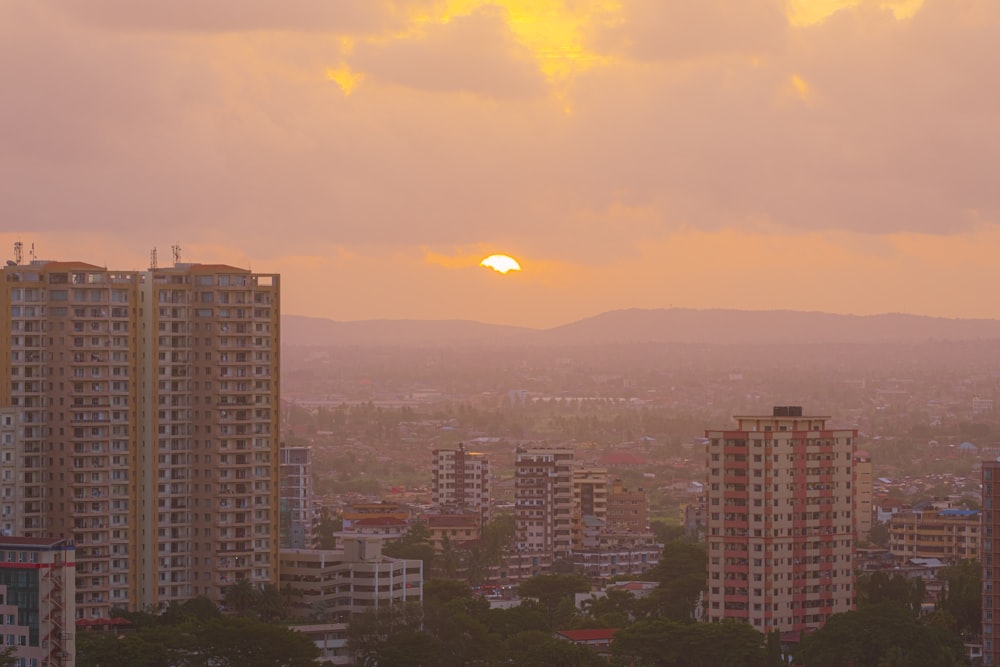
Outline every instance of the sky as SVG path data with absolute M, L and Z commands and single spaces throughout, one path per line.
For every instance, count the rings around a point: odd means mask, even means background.
M 118 269 L 146 269 L 153 247 L 163 267 L 177 244 L 183 262 L 225 263 L 282 276 L 282 312 L 336 319 L 459 319 L 546 328 L 619 308 L 789 309 L 861 314 L 900 312 L 948 317 L 1000 318 L 1000 86 L 1000 4 L 995 0 L 196 0 L 0 0 L 0 257 L 10 259 L 18 239 L 40 259 L 81 260 Z M 483 256 L 509 253 L 523 269 L 503 275 L 478 265 Z

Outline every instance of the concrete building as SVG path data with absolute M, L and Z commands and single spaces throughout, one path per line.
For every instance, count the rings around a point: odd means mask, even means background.
M 347 640 L 347 625 L 352 614 L 408 602 L 422 603 L 423 585 L 422 561 L 390 558 L 381 554 L 382 539 L 375 537 L 349 537 L 344 537 L 342 550 L 317 550 L 281 549 L 280 588 L 290 596 L 292 615 L 317 619 L 314 623 L 290 626 L 311 639 L 320 650 L 319 663 L 331 665 L 352 665 Z
M 735 429 L 707 430 L 707 498 L 708 590 L 705 601 L 707 618 L 715 622 L 729 617 L 746 622 L 762 631 L 794 631 L 820 627 L 831 615 L 853 609 L 855 601 L 853 566 L 854 540 L 854 430 L 827 428 L 828 417 L 803 415 L 801 406 L 775 407 L 771 416 L 737 416 Z
M 42 538 L 2 537 L 0 542 L 0 619 L 5 620 L 1 633 L 7 646 L 15 646 L 19 664 L 31 667 L 73 667 L 75 663 L 75 550 L 71 540 Z
M 558 559 L 567 557 L 572 549 L 572 526 L 573 496 L 572 477 L 573 451 L 569 449 L 526 446 L 520 446 L 515 449 L 515 547 L 519 552 L 539 554 L 542 563 L 547 559 Z
M 435 449 L 432 453 L 432 501 L 437 512 L 478 513 L 484 523 L 489 520 L 491 507 L 490 480 L 490 461 L 486 454 L 466 451 L 464 445 L 460 443 L 458 449 Z
M 855 492 L 856 504 L 855 511 L 857 531 L 856 540 L 867 540 L 871 530 L 874 511 L 873 502 L 873 468 L 870 455 L 867 451 L 857 450 L 854 459 L 855 481 Z
M 615 479 L 607 498 L 607 527 L 611 532 L 629 534 L 644 534 L 650 532 L 648 496 L 644 489 L 629 489 L 623 486 L 621 479 Z
M 17 430 L 16 417 L 17 411 L 11 406 L 0 405 L 0 535 L 11 536 L 15 534 L 19 524 L 17 512 L 18 505 L 15 498 L 17 470 Z
M 573 550 L 591 549 L 599 546 L 600 534 L 606 529 L 608 513 L 608 473 L 606 469 L 576 468 L 572 472 L 573 509 L 572 513 L 573 541 Z
M 0 404 L 13 405 L 17 427 L 16 533 L 27 536 L 73 539 L 77 547 L 77 614 L 84 618 L 106 618 L 114 605 L 139 610 L 202 595 L 220 601 L 228 585 L 245 578 L 256 584 L 275 583 L 278 548 L 279 277 L 221 265 L 180 264 L 143 271 L 117 271 L 86 263 L 36 260 L 27 265 L 12 264 L 0 269 L 0 341 Z
M 368 522 L 372 519 L 394 519 L 405 524 L 409 523 L 411 516 L 409 509 L 399 503 L 385 501 L 373 503 L 355 503 L 342 510 L 343 530 L 351 533 L 359 522 Z
M 1000 460 L 983 461 L 981 474 L 983 490 L 982 541 L 983 588 L 982 609 L 982 653 L 984 665 L 1000 665 Z
M 932 508 L 923 510 L 907 510 L 894 514 L 889 521 L 889 549 L 894 557 L 906 559 L 919 558 L 934 558 L 950 563 L 968 559 L 980 559 L 981 513 L 977 510 L 946 508 L 940 509 Z
M 443 552 L 446 539 L 452 548 L 467 542 L 475 542 L 481 538 L 481 523 L 479 514 L 430 514 L 420 517 L 430 532 L 431 543 L 437 553 Z
M 307 447 L 287 447 L 283 446 L 280 451 L 280 548 L 310 548 L 314 547 L 313 532 L 315 519 L 312 495 L 312 481 L 311 450 Z

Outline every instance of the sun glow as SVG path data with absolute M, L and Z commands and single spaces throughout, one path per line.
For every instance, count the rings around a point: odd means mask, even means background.
M 541 72 L 552 82 L 562 81 L 575 74 L 589 69 L 608 60 L 605 56 L 589 50 L 585 44 L 585 33 L 594 23 L 614 21 L 621 9 L 617 1 L 611 0 L 583 0 L 571 4 L 561 0 L 449 0 L 443 15 L 430 19 L 446 22 L 455 16 L 467 15 L 486 7 L 499 7 L 511 31 L 519 42 L 531 51 Z
M 520 271 L 522 266 L 514 259 L 506 255 L 496 254 L 485 258 L 480 262 L 480 266 L 486 267 L 505 275 L 511 271 Z

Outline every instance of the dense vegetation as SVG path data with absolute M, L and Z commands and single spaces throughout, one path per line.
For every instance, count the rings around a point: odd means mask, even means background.
M 239 615 L 225 615 L 207 598 L 198 598 L 168 607 L 162 614 L 116 610 L 114 614 L 131 622 L 130 629 L 120 634 L 109 632 L 82 632 L 77 634 L 77 667 L 313 667 L 320 652 L 308 638 L 281 624 L 267 622 L 258 618 L 274 612 L 271 603 L 250 586 L 232 586 L 231 604 L 247 605 Z M 267 612 L 258 611 L 258 605 Z

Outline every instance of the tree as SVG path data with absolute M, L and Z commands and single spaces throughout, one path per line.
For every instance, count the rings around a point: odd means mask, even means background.
M 554 637 L 549 633 L 538 630 L 530 630 L 513 635 L 507 642 L 509 663 L 522 667 L 607 667 L 609 662 L 584 646 L 578 646 L 565 640 Z
M 911 667 L 943 667 L 962 664 L 964 660 L 964 648 L 960 636 L 939 624 L 922 624 L 910 610 L 892 601 L 885 601 L 878 605 L 868 605 L 857 610 L 832 616 L 819 630 L 804 637 L 794 653 L 795 659 L 806 667 L 878 667 L 879 662 L 896 660 L 901 652 L 905 664 Z
M 7 646 L 0 649 L 0 667 L 16 667 L 17 663 L 17 649 L 13 646 Z
M 748 624 L 732 621 L 698 624 L 677 622 L 664 618 L 640 621 L 620 630 L 616 635 L 612 647 L 613 654 L 630 662 L 636 661 L 641 664 L 662 667 L 760 667 L 766 664 L 765 637 Z
M 319 652 L 315 645 L 304 635 L 284 626 L 265 623 L 249 617 L 215 615 L 206 618 L 207 609 L 201 605 L 192 606 L 184 614 L 185 603 L 176 607 L 172 613 L 153 617 L 155 622 L 137 627 L 134 631 L 120 637 L 112 633 L 83 632 L 77 635 L 77 666 L 82 667 L 173 667 L 180 665 L 211 665 L 218 667 L 313 667 Z
M 424 572 L 432 572 L 435 556 L 434 548 L 431 542 L 431 532 L 424 522 L 414 522 L 404 536 L 397 540 L 387 543 L 383 548 L 383 554 L 395 558 L 423 561 Z
M 954 618 L 956 631 L 964 636 L 968 634 L 979 634 L 982 626 L 982 566 L 976 560 L 966 560 L 943 571 L 947 583 L 941 602 L 941 608 Z
M 418 603 L 384 605 L 352 616 L 347 628 L 347 642 L 350 653 L 355 656 L 359 665 L 366 666 L 379 665 L 379 657 L 383 647 L 394 637 L 400 636 L 404 633 L 419 632 L 422 624 L 422 614 Z
M 336 548 L 336 540 L 335 533 L 343 529 L 343 519 L 333 516 L 328 508 L 323 507 L 320 512 L 319 522 L 317 527 L 318 549 L 331 550 Z
M 224 593 L 223 599 L 223 603 L 226 609 L 234 611 L 241 612 L 248 610 L 256 603 L 258 596 L 258 591 L 249 580 L 244 578 L 227 587 Z
M 870 531 L 868 537 L 870 543 L 880 547 L 887 547 L 889 540 L 889 528 L 888 523 L 880 523 L 876 522 Z
M 567 574 L 557 575 L 540 575 L 527 579 L 519 585 L 519 594 L 523 597 L 528 597 L 536 599 L 545 607 L 551 610 L 555 609 L 561 600 L 568 599 L 573 600 L 575 593 L 590 592 L 590 581 L 581 575 Z
M 199 625 L 194 638 L 194 653 L 207 664 L 217 667 L 314 667 L 320 650 L 306 636 L 284 626 L 266 623 L 245 617 L 221 617 L 208 623 Z
M 678 622 L 694 622 L 694 610 L 705 590 L 707 579 L 707 558 L 703 546 L 675 540 L 665 545 L 659 564 L 647 573 L 647 579 L 659 582 L 659 586 L 653 591 L 652 595 L 635 608 L 640 615 L 661 615 Z
M 886 603 L 898 606 L 915 615 L 919 614 L 926 592 L 926 586 L 922 578 L 910 579 L 898 573 L 894 573 L 891 577 L 884 572 L 877 571 L 870 574 L 863 574 L 858 577 L 856 586 L 858 593 L 859 606 L 873 605 L 877 606 Z
M 583 601 L 583 608 L 590 617 L 596 621 L 596 626 L 603 627 L 621 627 L 628 623 L 633 614 L 633 610 L 636 600 L 632 593 L 624 590 L 611 588 L 601 597 L 592 595 L 590 599 Z

